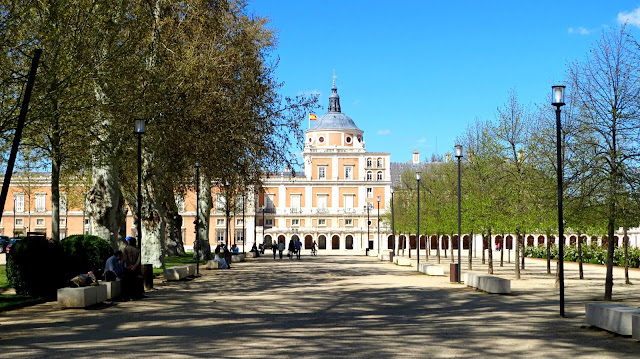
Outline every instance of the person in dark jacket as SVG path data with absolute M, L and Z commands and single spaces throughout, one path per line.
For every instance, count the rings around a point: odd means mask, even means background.
M 288 255 L 290 259 L 294 259 L 293 258 L 295 251 L 295 243 L 293 239 L 290 239 L 290 241 L 288 247 Z
M 231 258 L 232 254 L 231 252 L 226 245 L 223 246 L 224 250 L 224 254 L 225 260 L 229 270 L 231 267 Z

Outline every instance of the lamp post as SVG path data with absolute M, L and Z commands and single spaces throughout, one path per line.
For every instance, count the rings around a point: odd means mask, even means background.
M 243 203 L 242 202 L 243 220 L 243 229 L 242 233 L 243 243 L 243 253 L 245 253 L 245 244 L 246 240 L 245 235 L 245 201 L 246 195 L 243 191 L 242 197 Z
M 393 254 L 394 256 L 396 255 L 395 246 L 395 230 L 394 211 L 394 190 L 392 187 L 390 191 L 391 193 L 391 197 L 392 217 L 392 234 L 393 238 L 392 245 Z
M 462 248 L 461 229 L 461 160 L 463 156 L 462 145 L 455 145 L 455 157 L 457 158 L 458 176 L 457 201 L 458 199 L 458 219 L 457 217 L 458 225 L 458 262 L 457 275 L 458 283 L 461 283 L 461 252 Z
M 419 172 L 416 172 L 417 190 L 417 230 L 416 234 L 417 248 L 417 270 L 419 273 L 420 269 L 419 263 L 420 243 L 419 237 L 420 227 L 420 183 L 421 177 Z
M 13 225 L 13 237 L 16 237 L 16 197 L 14 194 L 13 200 L 14 204 L 13 209 L 13 220 L 14 218 Z
M 380 203 L 381 197 L 379 196 L 377 196 L 377 228 L 378 250 L 378 254 L 380 254 Z
M 139 248 L 142 248 L 142 205 L 142 190 L 141 186 L 142 178 L 142 135 L 144 132 L 146 124 L 146 120 L 142 119 L 134 119 L 135 129 L 135 133 L 137 134 L 138 142 L 138 166 L 137 181 L 138 185 L 137 198 L 137 230 L 138 242 Z
M 196 210 L 194 223 L 195 225 L 195 229 L 194 248 L 196 260 L 196 274 L 199 275 L 200 246 L 199 233 L 199 212 L 200 208 L 199 203 L 200 205 L 199 198 L 199 177 L 200 163 L 195 163 L 196 173 Z
M 367 236 L 366 249 L 365 253 L 368 254 L 369 247 L 370 233 L 370 224 L 369 213 L 370 207 L 368 202 L 366 202 L 365 207 L 365 208 L 367 212 Z
M 228 248 L 229 228 L 229 218 L 230 214 L 229 203 L 229 188 L 230 184 L 227 180 L 225 183 L 225 213 L 226 217 L 225 221 L 226 225 L 225 234 L 225 244 Z
M 565 86 L 552 86 L 552 105 L 556 107 L 556 143 L 557 165 L 558 217 L 559 250 L 558 257 L 558 268 L 560 296 L 560 316 L 565 317 L 564 308 L 564 274 L 563 270 L 564 242 L 563 211 L 563 173 L 562 164 L 561 141 L 561 107 L 565 105 L 564 98 L 564 94 Z

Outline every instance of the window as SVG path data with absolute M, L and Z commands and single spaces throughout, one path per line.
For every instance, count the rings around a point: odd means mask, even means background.
M 216 226 L 224 226 L 225 224 L 225 219 L 218 218 L 217 220 L 216 218 Z
M 84 221 L 84 225 L 86 226 L 89 225 L 89 220 L 87 217 Z
M 353 219 L 345 219 L 345 226 L 353 226 Z
M 368 181 L 372 181 L 373 176 L 373 172 L 369 171 L 368 171 L 366 175 L 366 180 Z
M 382 181 L 383 179 L 383 173 L 380 171 L 378 171 L 377 174 L 377 181 Z
M 301 200 L 301 195 L 299 194 L 291 194 L 291 208 L 298 209 L 300 208 Z
M 352 179 L 353 177 L 353 166 L 345 166 L 345 179 Z
M 326 226 L 326 219 L 318 219 L 318 226 Z
M 352 209 L 354 206 L 354 196 L 352 195 L 344 195 L 344 208 L 347 209 Z
M 45 212 L 46 208 L 46 195 L 44 194 L 36 194 L 36 199 L 35 210 L 40 213 Z M 60 209 L 64 208 L 63 207 L 63 197 L 61 194 L 60 199 Z
M 327 166 L 318 166 L 318 179 L 326 179 L 326 172 Z
M 320 136 L 322 137 L 319 137 L 318 141 L 321 143 L 325 142 L 324 141 L 324 137 Z
M 273 209 L 275 205 L 275 194 L 267 194 L 266 203 L 266 208 L 268 208 Z
M 269 227 L 273 226 L 273 219 L 265 219 L 265 223 L 263 224 L 267 227 Z
M 60 197 L 59 199 L 60 205 L 59 209 L 61 214 L 65 214 L 67 211 L 68 207 L 67 194 L 65 193 L 60 193 Z M 38 211 L 38 195 L 36 195 L 36 211 L 41 212 L 45 212 L 46 210 L 46 202 L 45 204 L 46 195 L 41 193 L 42 201 L 43 204 L 40 211 Z
M 383 167 L 383 162 L 382 158 L 378 158 L 376 162 L 376 167 L 381 168 Z
M 43 218 L 37 218 L 36 221 L 36 227 L 44 227 L 45 225 L 45 219 Z M 62 227 L 62 223 L 60 223 L 61 225 Z
M 366 167 L 372 167 L 372 160 L 371 158 L 367 158 L 366 163 Z
M 178 209 L 178 212 L 184 212 L 185 210 L 185 199 L 184 197 L 180 195 L 176 195 L 175 197 L 175 201 Z
M 243 224 L 243 219 L 236 219 L 236 226 L 242 226 Z
M 319 194 L 317 197 L 317 208 L 327 209 L 328 199 L 328 195 L 324 194 Z
M 15 203 L 15 212 L 24 212 L 24 205 L 25 201 L 24 196 L 23 194 L 17 194 L 19 195 L 15 195 L 14 199 Z
M 219 231 L 216 231 L 216 239 L 218 243 L 225 242 L 225 232 L 221 230 L 217 230 Z
M 345 140 L 347 144 L 350 144 L 352 142 L 352 138 L 349 136 L 347 136 Z
M 369 187 L 367 189 L 366 187 L 367 198 L 373 198 L 373 188 Z
M 21 228 L 24 224 L 24 220 L 21 218 L 16 218 L 15 221 L 15 226 L 18 227 L 20 226 Z
M 238 243 L 244 243 L 244 234 L 242 230 L 238 231 L 235 231 L 235 242 Z
M 299 226 L 299 219 L 292 219 L 291 221 L 291 225 L 294 226 Z

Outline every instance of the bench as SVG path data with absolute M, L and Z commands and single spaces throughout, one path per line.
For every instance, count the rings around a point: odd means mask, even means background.
M 98 285 L 96 286 L 91 286 L 75 288 L 59 288 L 57 291 L 57 302 L 60 308 L 83 308 L 103 302 L 107 300 L 107 285 Z
M 465 279 L 464 281 L 466 285 L 489 293 L 494 294 L 510 294 L 511 292 L 510 280 L 490 275 L 473 273 L 465 273 Z
M 258 252 L 251 251 L 246 253 L 246 257 L 251 258 L 257 258 L 258 256 Z
M 627 336 L 634 335 L 634 338 L 640 339 L 640 316 L 640 309 L 620 304 L 607 302 L 590 302 L 585 304 L 585 319 L 587 324 L 601 328 L 618 334 Z M 639 317 L 636 320 L 636 324 L 635 329 L 633 325 L 633 316 Z M 636 333 L 632 330 L 636 329 Z
M 99 281 L 100 286 L 101 285 L 105 285 L 107 289 L 107 298 L 105 299 L 111 300 L 120 297 L 122 292 L 122 282 L 120 281 L 113 281 L 109 282 L 105 281 Z
M 174 267 L 166 268 L 163 273 L 164 278 L 169 281 L 173 281 L 180 280 L 187 277 L 189 274 L 189 268 L 186 266 L 176 266 Z
M 219 269 L 219 262 L 217 262 L 213 260 L 208 260 L 205 266 L 205 269 L 209 270 L 218 269 Z
M 401 257 L 394 257 L 394 263 L 401 266 L 411 266 L 411 261 L 409 258 Z
M 632 337 L 635 339 L 640 340 L 640 315 L 638 314 L 632 314 Z
M 245 260 L 245 255 L 244 253 L 241 253 L 237 254 L 233 254 L 231 257 L 231 262 L 233 263 L 240 262 L 244 262 Z
M 379 260 L 383 261 L 387 261 L 388 262 L 390 257 L 389 254 L 381 254 L 378 256 Z
M 421 264 L 420 265 L 420 272 L 428 275 L 437 276 L 444 276 L 444 268 L 443 266 L 424 263 L 423 263 Z

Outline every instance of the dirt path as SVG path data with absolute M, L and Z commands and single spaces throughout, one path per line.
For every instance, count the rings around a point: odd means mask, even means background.
M 639 356 L 640 345 L 637 341 L 588 327 L 584 323 L 584 302 L 602 298 L 604 278 L 603 267 L 587 266 L 587 280 L 577 280 L 577 265 L 567 264 L 567 319 L 558 318 L 558 300 L 553 277 L 545 274 L 545 261 L 528 259 L 522 280 L 512 282 L 513 294 L 508 296 L 488 295 L 448 281 L 448 277 L 431 277 L 415 273 L 415 268 L 401 267 L 362 256 L 318 256 L 296 261 L 262 258 L 236 264 L 232 270 L 203 271 L 204 275 L 196 280 L 161 285 L 143 301 L 121 303 L 87 310 L 58 310 L 52 302 L 0 315 L 0 357 L 147 357 L 222 357 L 226 358 L 299 357 L 323 358 L 328 357 L 510 357 L 547 358 L 587 357 L 596 358 L 630 358 Z M 614 298 L 640 307 L 640 290 L 616 280 Z M 511 277 L 514 265 L 505 263 L 505 267 L 496 267 L 497 276 Z M 632 282 L 640 284 L 640 271 L 632 271 Z M 481 272 L 484 268 L 477 260 L 474 266 Z M 463 259 L 463 273 L 467 263 Z

